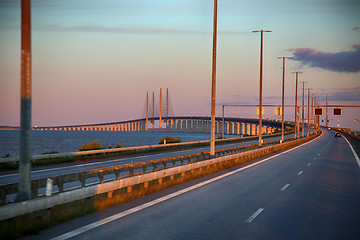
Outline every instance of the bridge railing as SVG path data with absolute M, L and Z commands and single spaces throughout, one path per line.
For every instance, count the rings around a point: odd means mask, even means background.
M 86 187 L 88 186 L 121 179 L 144 174 L 178 166 L 189 164 L 206 160 L 216 157 L 222 157 L 243 152 L 247 152 L 251 155 L 251 151 L 259 148 L 258 143 L 249 145 L 217 150 L 214 157 L 211 157 L 209 152 L 205 152 L 166 158 L 141 162 L 126 164 L 112 167 L 108 167 L 94 170 L 90 170 L 82 172 L 65 174 L 51 177 L 53 188 L 52 193 L 60 193 L 78 188 Z M 13 198 L 18 191 L 18 183 L 12 183 L 0 186 L 0 205 L 5 205 L 11 202 Z M 39 179 L 31 180 L 31 186 L 33 197 L 36 198 L 45 195 L 48 178 L 43 178 Z M 262 148 L 279 144 L 279 140 L 264 142 Z M 287 142 L 291 142 L 294 138 L 289 138 L 284 141 Z

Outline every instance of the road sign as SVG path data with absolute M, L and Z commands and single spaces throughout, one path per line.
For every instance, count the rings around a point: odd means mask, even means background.
M 279 114 L 281 117 L 282 113 L 282 108 L 279 107 L 275 107 L 274 110 L 274 115 L 278 116 Z
M 315 108 L 315 116 L 322 116 L 322 108 Z
M 264 108 L 262 108 L 262 115 L 266 114 L 265 113 Z M 259 115 L 259 107 L 257 107 L 257 111 L 256 114 Z
M 336 116 L 341 116 L 342 114 L 342 109 L 340 108 L 334 108 L 333 111 L 333 115 Z

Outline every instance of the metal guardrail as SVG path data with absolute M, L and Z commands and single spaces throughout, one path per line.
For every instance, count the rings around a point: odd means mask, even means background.
M 116 148 L 106 149 L 93 150 L 73 152 L 67 153 L 62 153 L 46 154 L 36 155 L 32 156 L 32 161 L 44 159 L 52 159 L 66 157 L 70 157 L 83 156 L 100 154 L 117 153 L 125 152 L 130 151 L 128 152 L 144 151 L 148 150 L 165 148 L 172 147 L 184 147 L 194 145 L 198 145 L 210 143 L 210 140 L 204 140 L 202 141 L 198 141 L 179 143 L 163 144 L 151 145 L 131 147 Z M 250 137 L 245 137 L 226 139 L 216 139 L 216 143 L 223 143 L 240 141 L 244 141 L 258 138 L 258 136 L 248 136 Z M 0 164 L 2 163 L 19 162 L 19 156 L 14 157 L 0 158 Z M 273 137 L 279 135 L 279 133 L 275 134 L 265 135 L 263 138 L 268 137 Z
M 244 158 L 250 157 L 254 158 L 268 154 L 296 145 L 300 144 L 318 136 L 318 133 L 307 138 L 303 138 L 257 149 L 230 155 L 219 157 L 170 168 L 122 179 L 115 181 L 95 185 L 64 192 L 47 197 L 38 198 L 24 202 L 11 204 L 9 205 L 0 207 L 0 221 L 8 219 L 25 214 L 51 208 L 55 206 L 90 197 L 100 194 L 111 192 L 123 188 L 128 188 L 141 183 L 148 185 L 149 182 L 155 180 L 162 182 L 164 178 L 178 174 L 182 174 L 186 172 L 216 164 L 223 162 L 237 160 Z
M 133 163 L 87 171 L 82 172 L 65 174 L 51 177 L 52 183 L 57 188 L 54 188 L 54 193 L 59 193 L 96 184 L 101 184 L 105 182 L 117 180 L 160 170 L 168 168 L 203 161 L 211 158 L 209 151 L 200 153 L 179 156 L 153 160 Z M 258 144 L 252 144 L 250 145 L 242 146 L 225 149 L 217 150 L 213 158 L 230 155 L 252 150 L 259 148 Z M 0 205 L 5 205 L 9 203 L 7 200 L 7 196 L 18 192 L 18 183 L 13 183 L 0 186 Z M 33 197 L 35 198 L 43 196 L 45 191 L 39 192 L 39 189 L 46 187 L 48 178 L 43 178 L 39 179 L 31 180 L 31 186 Z M 279 139 L 275 141 L 264 142 L 262 147 L 270 146 L 279 143 Z M 294 138 L 285 139 L 286 143 Z M 65 185 L 70 185 L 70 187 L 66 188 Z

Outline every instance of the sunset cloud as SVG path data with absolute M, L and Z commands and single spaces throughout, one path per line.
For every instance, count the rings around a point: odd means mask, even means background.
M 292 60 L 299 61 L 303 66 L 308 65 L 311 67 L 315 67 L 320 68 L 331 71 L 340 72 L 347 72 L 354 73 L 360 71 L 360 44 L 353 44 L 353 51 L 345 51 L 334 53 L 318 51 L 318 50 L 311 48 L 304 48 L 288 49 L 293 52 Z

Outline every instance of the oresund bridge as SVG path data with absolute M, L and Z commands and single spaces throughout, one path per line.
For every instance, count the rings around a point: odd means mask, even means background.
M 210 133 L 210 116 L 174 116 L 172 117 L 161 117 L 143 118 L 131 120 L 115 122 L 90 124 L 59 126 L 53 126 L 33 127 L 33 130 L 48 131 L 125 131 L 129 132 L 140 131 L 155 131 L 178 132 Z M 258 135 L 259 132 L 258 119 L 251 118 L 221 117 L 216 117 L 216 122 L 215 126 L 217 135 L 222 133 L 230 135 Z M 269 134 L 281 128 L 281 122 L 270 120 L 263 120 L 262 133 Z M 286 123 L 286 128 L 293 125 L 289 123 Z M 155 128 L 155 122 L 158 124 L 158 128 Z

